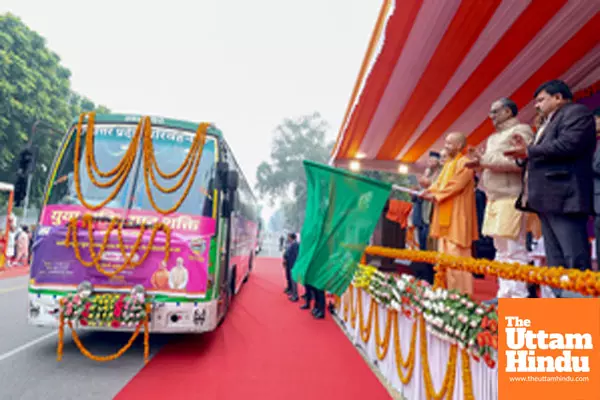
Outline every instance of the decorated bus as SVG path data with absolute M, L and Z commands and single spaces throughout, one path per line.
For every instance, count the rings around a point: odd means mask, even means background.
M 28 319 L 33 325 L 77 329 L 119 330 L 178 333 L 211 331 L 215 329 L 226 315 L 232 298 L 247 280 L 253 265 L 259 232 L 256 200 L 220 130 L 210 124 L 132 115 L 97 115 L 81 114 L 68 131 L 51 168 L 32 252 L 33 258 L 30 273 Z

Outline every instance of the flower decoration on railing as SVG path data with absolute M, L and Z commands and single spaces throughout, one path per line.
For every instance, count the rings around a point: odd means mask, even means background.
M 65 319 L 81 326 L 122 328 L 120 327 L 134 327 L 143 322 L 146 317 L 146 300 L 143 293 L 120 294 L 93 294 L 86 297 L 80 293 L 76 293 L 67 295 L 61 303 L 62 311 Z
M 368 291 L 377 303 L 400 312 L 409 318 L 421 314 L 427 323 L 427 330 L 438 337 L 468 350 L 476 361 L 483 359 L 492 369 L 495 365 L 495 354 L 497 350 L 497 314 L 494 307 L 485 305 L 475 301 L 466 295 L 440 288 L 434 289 L 427 282 L 417 279 L 413 276 L 405 274 L 399 276 L 382 272 L 371 266 L 364 266 L 360 265 L 355 277 L 354 285 Z

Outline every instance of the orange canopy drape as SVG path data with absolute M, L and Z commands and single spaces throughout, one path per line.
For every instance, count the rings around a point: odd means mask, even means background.
M 412 203 L 400 200 L 390 199 L 389 202 L 389 208 L 386 217 L 387 219 L 397 223 L 402 227 L 400 228 L 406 228 L 408 221 L 408 217 L 412 210 Z

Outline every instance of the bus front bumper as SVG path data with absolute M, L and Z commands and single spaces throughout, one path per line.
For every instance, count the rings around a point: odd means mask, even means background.
M 149 322 L 150 333 L 198 333 L 212 331 L 217 327 L 219 321 L 218 312 L 218 300 L 203 302 L 187 302 L 183 303 L 167 302 L 153 302 Z M 28 306 L 28 323 L 36 326 L 59 328 L 59 302 L 62 296 L 29 293 Z M 74 327 L 81 330 L 124 331 L 135 331 L 135 326 L 129 326 L 118 328 L 114 328 L 107 326 L 82 326 L 75 322 Z

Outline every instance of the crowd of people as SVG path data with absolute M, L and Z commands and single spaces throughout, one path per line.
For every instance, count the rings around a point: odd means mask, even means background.
M 14 216 L 9 216 L 9 224 L 8 243 L 6 240 L 6 236 L 5 231 L 0 232 L 0 246 L 5 253 L 6 257 L 4 268 L 25 267 L 29 266 L 31 260 L 32 230 L 26 225 L 18 226 Z
M 417 179 L 422 193 L 413 199 L 412 222 L 418 234 L 419 247 L 424 250 L 433 250 L 452 255 L 469 257 L 477 255 L 472 246 L 483 238 L 491 238 L 495 251 L 494 259 L 504 262 L 530 263 L 530 256 L 527 246 L 527 236 L 538 224 L 541 228 L 538 241 L 543 244 L 546 265 L 587 270 L 592 268 L 591 248 L 588 231 L 588 222 L 595 217 L 596 248 L 600 249 L 600 148 L 596 150 L 596 142 L 600 135 L 600 109 L 593 110 L 573 102 L 573 94 L 565 81 L 553 80 L 541 85 L 534 93 L 536 116 L 533 128 L 519 120 L 517 103 L 508 98 L 501 98 L 490 105 L 489 117 L 496 130 L 481 148 L 468 147 L 466 135 L 456 132 L 446 134 L 444 148 L 438 152 L 430 152 L 427 170 Z M 497 298 L 518 298 L 531 297 L 527 283 L 500 279 Z M 467 272 L 452 270 L 447 273 L 447 287 L 469 294 L 473 293 L 473 275 Z M 557 297 L 571 297 L 576 295 L 553 288 L 549 295 Z M 479 203 L 478 192 L 484 193 L 484 211 Z
M 283 293 L 288 297 L 291 302 L 298 302 L 299 298 L 298 285 L 292 277 L 292 271 L 298 257 L 300 244 L 296 233 L 290 233 L 287 237 L 287 241 L 283 255 L 283 266 L 285 271 L 286 281 L 286 287 Z M 326 299 L 325 292 L 310 285 L 304 285 L 305 292 L 302 296 L 304 303 L 300 308 L 303 310 L 308 310 L 312 308 L 311 312 L 313 317 L 317 319 L 321 319 L 325 318 L 326 308 Z

